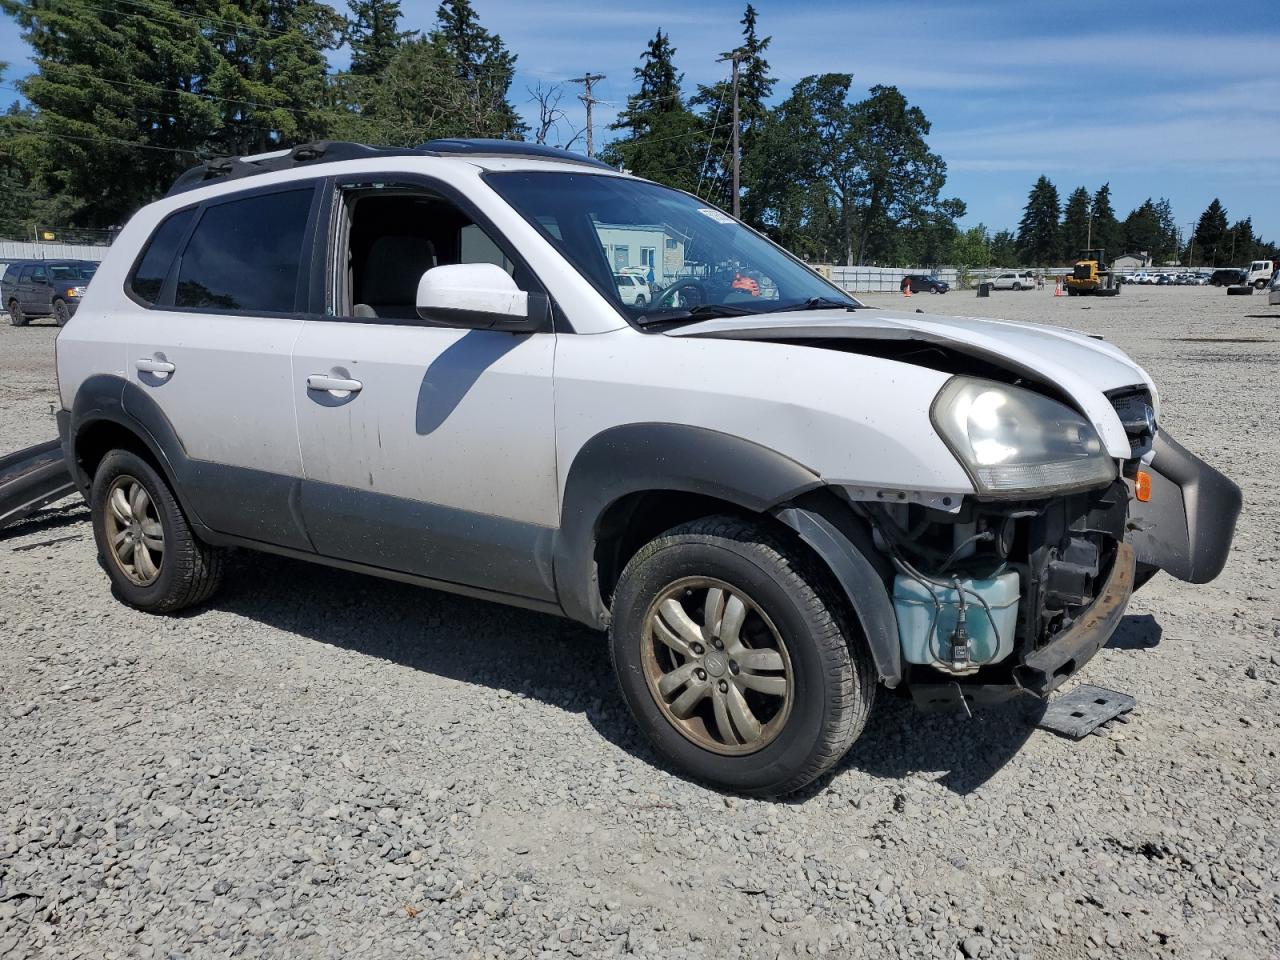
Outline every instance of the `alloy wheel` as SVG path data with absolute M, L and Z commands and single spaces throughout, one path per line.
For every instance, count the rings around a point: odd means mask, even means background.
M 709 578 L 684 578 L 669 585 L 650 606 L 644 624 L 642 658 L 648 688 L 663 715 L 681 734 L 699 746 L 722 755 L 743 755 L 763 749 L 779 735 L 790 714 L 794 697 L 793 671 L 787 649 L 777 628 L 754 601 L 742 591 L 722 581 Z
M 114 480 L 107 495 L 105 522 L 108 545 L 116 564 L 131 581 L 140 586 L 148 586 L 156 581 L 161 572 L 165 544 L 163 530 L 154 501 L 141 482 L 130 475 L 121 475 Z

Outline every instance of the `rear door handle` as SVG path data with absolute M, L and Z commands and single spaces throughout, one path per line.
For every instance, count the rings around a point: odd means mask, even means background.
M 325 375 L 308 375 L 307 380 L 307 389 L 315 391 L 324 391 L 334 394 L 349 394 L 359 392 L 362 388 L 362 382 L 354 379 L 342 378 Z
M 141 358 L 135 361 L 135 367 L 138 371 L 159 374 L 172 374 L 176 368 L 174 363 L 167 361 L 158 359 L 151 357 Z

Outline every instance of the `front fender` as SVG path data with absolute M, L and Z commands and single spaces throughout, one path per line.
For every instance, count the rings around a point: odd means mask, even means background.
M 554 570 L 562 607 L 569 617 L 603 629 L 610 619 L 599 594 L 594 558 L 599 521 L 610 505 L 630 494 L 654 491 L 690 492 L 730 502 L 758 514 L 822 485 L 822 480 L 804 465 L 749 440 L 711 430 L 674 423 L 635 423 L 610 428 L 592 437 L 579 450 L 568 471 L 562 500 L 561 525 L 555 549 Z

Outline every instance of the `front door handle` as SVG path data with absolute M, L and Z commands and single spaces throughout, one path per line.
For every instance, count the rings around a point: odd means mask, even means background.
M 359 392 L 362 388 L 362 382 L 354 379 L 336 377 L 318 374 L 307 376 L 307 389 L 315 391 L 325 391 L 335 395 L 345 395 Z
M 174 363 L 152 357 L 146 357 L 135 360 L 135 368 L 140 372 L 169 375 L 173 373 L 176 368 Z

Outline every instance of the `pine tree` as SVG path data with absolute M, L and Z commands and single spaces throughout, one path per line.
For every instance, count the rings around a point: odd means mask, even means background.
M 1122 241 L 1119 225 L 1111 201 L 1109 183 L 1104 183 L 1095 193 L 1091 204 L 1092 220 L 1092 248 L 1101 248 L 1106 251 L 1106 256 L 1112 258 L 1118 254 Z M 1074 255 L 1074 251 L 1066 251 L 1070 255 Z
M 347 21 L 346 40 L 352 51 L 350 73 L 359 76 L 381 75 L 401 45 L 415 35 L 415 31 L 400 31 L 398 27 L 401 12 L 399 0 L 349 0 L 348 4 L 351 14 Z
M 1117 248 L 1116 253 L 1148 254 L 1156 264 L 1166 258 L 1164 233 L 1153 201 L 1149 198 L 1128 215 L 1121 225 L 1122 248 Z
M 776 83 L 769 73 L 769 65 L 764 56 L 772 37 L 759 37 L 756 30 L 758 13 L 749 3 L 742 19 L 742 41 L 737 50 L 743 55 L 739 67 L 739 106 L 741 173 L 741 187 L 745 196 L 742 206 L 744 218 L 753 223 L 758 216 L 750 201 L 751 186 L 768 160 L 767 154 L 757 149 L 768 112 L 767 102 Z M 700 84 L 697 92 L 690 100 L 690 106 L 700 110 L 699 119 L 703 157 L 699 172 L 699 194 L 726 208 L 732 207 L 732 82 L 727 79 L 709 86 Z
M 1227 249 L 1227 261 L 1233 265 L 1246 264 L 1255 258 L 1255 248 L 1258 244 L 1254 234 L 1251 218 L 1247 217 L 1242 220 L 1238 221 L 1230 227 L 1225 245 Z
M 1054 263 L 1061 259 L 1059 216 L 1059 197 L 1057 188 L 1042 174 L 1032 188 L 1018 230 L 1017 239 L 1019 254 L 1025 265 L 1046 265 Z
M 1218 198 L 1214 198 L 1200 217 L 1194 232 L 1194 243 L 1197 255 L 1205 265 L 1218 266 L 1226 264 L 1230 251 L 1230 244 L 1227 213 Z
M 1160 229 L 1161 241 L 1157 249 L 1152 250 L 1153 262 L 1162 263 L 1178 258 L 1181 247 L 1181 234 L 1174 216 L 1170 201 L 1163 197 L 1155 201 L 1153 207 Z
M 430 36 L 430 41 L 449 64 L 452 77 L 458 86 L 460 115 L 455 118 L 459 136 L 521 139 L 527 128 L 507 98 L 515 69 L 516 55 L 508 51 L 499 35 L 491 33 L 482 27 L 469 0 L 444 0 L 437 9 L 437 24 Z
M 629 97 L 626 106 L 609 129 L 625 132 L 625 136 L 611 142 L 600 154 L 606 162 L 624 167 L 639 175 L 690 191 L 698 187 L 699 160 L 697 119 L 685 104 L 681 91 L 682 76 L 674 65 L 675 48 L 671 46 L 669 37 L 659 29 L 642 56 L 642 62 L 633 72 L 640 85 L 638 92 Z
M 1008 267 L 1015 265 L 1018 259 L 1018 240 L 1014 233 L 1008 230 L 1002 230 L 993 235 L 991 242 L 991 265 Z
M 1084 186 L 1076 188 L 1069 196 L 1063 211 L 1060 240 L 1062 254 L 1068 257 L 1074 257 L 1091 244 L 1091 197 Z

